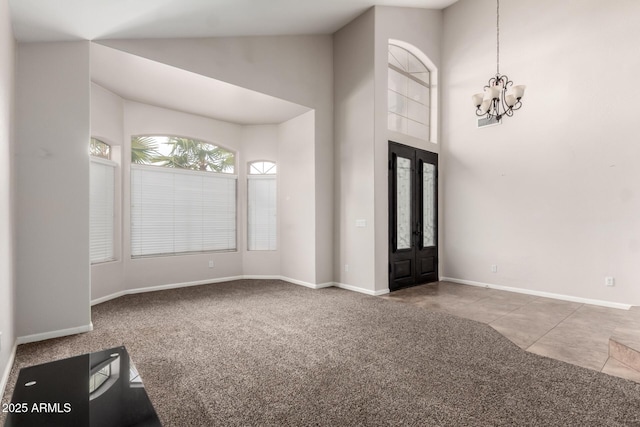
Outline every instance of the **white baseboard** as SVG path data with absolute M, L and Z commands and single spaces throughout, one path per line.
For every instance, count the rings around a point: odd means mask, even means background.
M 224 282 L 235 280 L 243 279 L 243 276 L 232 276 L 230 277 L 220 278 L 178 283 L 153 286 L 141 288 L 128 289 L 91 300 L 91 306 L 92 306 L 127 295 L 134 294 L 158 291 L 195 286 Z
M 446 281 L 460 284 L 487 288 L 524 294 L 549 298 L 586 304 L 618 309 L 629 310 L 633 305 L 585 298 L 546 292 L 498 285 L 448 277 L 441 277 L 439 281 Z
M 115 299 L 128 294 L 128 293 L 124 291 L 120 291 L 118 292 L 92 300 L 91 301 L 91 306 L 93 306 L 110 300 Z
M 17 343 L 14 343 L 13 347 L 11 352 L 6 366 L 3 373 L 2 377 L 0 377 L 0 400 L 4 394 L 5 389 L 13 366 L 16 354 L 17 348 Z
M 384 290 L 375 291 L 355 286 L 336 282 L 332 283 L 336 287 L 343 289 L 357 292 L 373 296 L 378 296 L 383 295 L 389 293 L 389 289 L 382 289 Z
M 307 287 L 313 289 L 320 289 L 333 286 L 333 282 L 324 283 L 320 284 L 315 284 L 285 277 L 281 276 L 279 279 L 290 283 Z
M 93 325 L 91 322 L 90 324 L 77 327 L 35 334 L 24 336 L 17 337 L 16 342 L 18 345 L 23 344 L 45 340 L 55 338 L 93 331 Z
M 243 276 L 232 276 L 230 277 L 211 279 L 173 284 L 160 285 L 156 286 L 140 288 L 124 290 L 125 294 L 135 294 L 149 292 L 166 290 L 187 287 L 218 283 L 230 281 L 243 279 Z
M 149 292 L 203 285 L 227 282 L 235 280 L 250 279 L 273 280 L 280 280 L 299 285 L 313 289 L 319 289 L 334 286 L 333 282 L 319 284 L 315 284 L 278 275 L 241 275 L 239 276 L 234 276 L 196 281 L 162 285 L 131 289 L 121 291 L 91 300 L 91 306 L 99 304 L 125 295 Z

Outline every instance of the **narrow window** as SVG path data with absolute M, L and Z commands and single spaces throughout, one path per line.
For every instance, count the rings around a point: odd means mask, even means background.
M 414 54 L 399 46 L 389 43 L 388 50 L 388 129 L 418 138 L 425 141 L 429 141 L 430 133 L 430 102 L 431 74 L 429 69 Z
M 117 164 L 109 159 L 110 155 L 110 146 L 102 141 L 91 137 L 90 146 L 90 258 L 92 264 L 114 260 L 114 203 L 115 181 L 115 171 Z
M 131 245 L 132 257 L 160 256 L 215 251 L 236 251 L 236 198 L 235 153 L 220 147 L 194 139 L 171 136 L 137 136 L 132 138 L 131 193 Z
M 277 201 L 276 196 L 277 192 L 276 167 L 275 163 L 268 161 L 257 161 L 249 164 L 248 185 L 248 250 L 276 250 L 277 246 Z

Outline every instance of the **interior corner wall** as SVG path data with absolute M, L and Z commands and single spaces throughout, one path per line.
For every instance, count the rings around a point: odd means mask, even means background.
M 440 153 L 440 144 L 436 143 L 440 138 L 436 136 L 436 141 L 428 142 L 410 136 L 388 131 L 388 101 L 388 47 L 390 39 L 398 40 L 411 44 L 425 54 L 439 71 L 441 64 L 441 48 L 443 25 L 442 11 L 428 9 L 375 6 L 375 137 L 374 168 L 375 206 L 375 290 L 380 293 L 389 289 L 389 250 L 388 149 L 390 140 L 434 153 Z M 441 201 L 439 199 L 439 242 L 443 242 L 441 229 L 444 218 Z M 431 91 L 437 90 L 440 82 L 432 81 Z M 439 247 L 440 268 L 443 263 L 442 251 Z M 438 111 L 435 116 L 438 122 L 441 116 Z M 440 128 L 439 123 L 434 123 L 436 130 Z M 443 166 L 439 164 L 439 171 Z
M 79 332 L 90 328 L 89 194 L 87 145 L 90 137 L 90 116 L 89 42 L 58 42 L 54 43 L 21 43 L 17 44 L 16 91 L 16 200 L 17 206 L 16 301 L 15 312 L 17 336 L 27 340 Z
M 333 87 L 332 64 L 332 37 L 327 35 L 302 36 L 233 37 L 225 38 L 131 40 L 116 40 L 100 41 L 101 44 L 206 76 L 293 102 L 315 110 L 314 119 L 315 124 L 313 160 L 314 182 L 307 190 L 315 193 L 313 224 L 309 225 L 316 232 L 306 244 L 313 248 L 315 258 L 312 262 L 315 275 L 310 282 L 314 284 L 330 282 L 332 278 L 333 252 L 333 154 Z
M 477 130 L 470 97 L 481 90 L 495 71 L 495 31 L 487 31 L 495 24 L 495 2 L 491 0 L 461 0 L 444 11 L 443 73 L 444 87 L 443 152 L 447 166 L 444 170 L 445 247 L 446 265 L 445 277 L 609 302 L 640 305 L 640 177 L 637 117 L 640 86 L 635 84 L 640 63 L 638 52 L 640 3 L 634 0 L 562 2 L 547 0 L 522 0 L 500 4 L 500 70 L 517 84 L 527 85 L 522 108 L 500 125 Z M 615 277 L 614 287 L 605 287 L 605 275 Z M 491 273 L 491 265 L 497 265 L 497 273 Z
M 14 324 L 14 302 L 15 282 L 14 271 L 15 259 L 14 254 L 15 250 L 14 227 L 15 220 L 14 209 L 15 193 L 13 187 L 14 179 L 13 146 L 14 88 L 15 46 L 11 25 L 9 9 L 7 0 L 0 0 L 0 61 L 3 65 L 0 69 L 0 237 L 0 293 L 0 331 L 2 335 L 0 339 L 0 395 L 3 391 L 4 385 L 3 381 L 5 372 L 10 369 L 9 365 L 15 341 Z
M 280 270 L 283 277 L 310 285 L 317 285 L 315 234 L 316 214 L 316 198 L 314 192 L 308 190 L 314 188 L 315 174 L 315 151 L 314 129 L 316 129 L 315 112 L 313 110 L 278 125 L 278 193 L 279 231 Z

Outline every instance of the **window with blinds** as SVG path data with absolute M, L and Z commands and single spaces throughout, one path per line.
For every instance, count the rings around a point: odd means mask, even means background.
M 115 172 L 117 164 L 112 161 L 95 157 L 91 157 L 90 164 L 90 259 L 92 264 L 114 260 L 114 203 L 115 181 Z
M 132 164 L 131 169 L 131 252 L 133 258 L 150 256 L 183 254 L 213 251 L 236 251 L 236 187 L 237 179 L 236 175 Z
M 277 229 L 276 170 L 275 163 L 262 161 L 249 163 L 248 188 L 248 210 L 247 214 L 248 224 L 248 250 L 277 250 Z

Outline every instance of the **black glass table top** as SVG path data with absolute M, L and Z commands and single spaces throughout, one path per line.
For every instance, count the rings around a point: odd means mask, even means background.
M 18 378 L 11 401 L 7 408 L 5 427 L 55 426 L 74 427 L 115 427 L 130 426 L 149 427 L 162 426 L 144 388 L 140 377 L 124 346 L 21 369 Z

